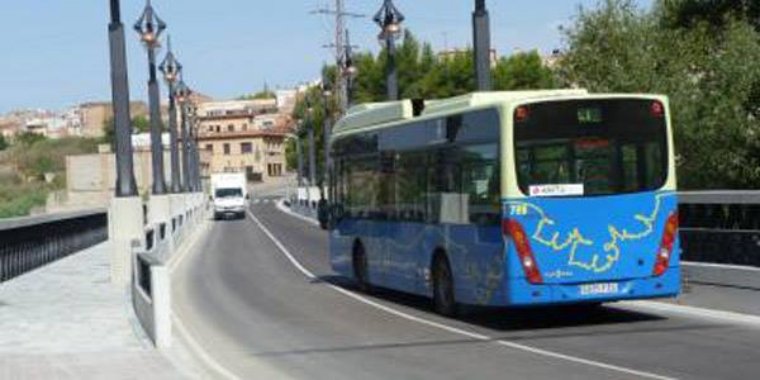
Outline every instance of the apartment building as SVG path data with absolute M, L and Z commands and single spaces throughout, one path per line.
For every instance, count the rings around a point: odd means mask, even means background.
M 245 172 L 250 181 L 266 181 L 274 177 L 284 176 L 286 166 L 285 153 L 285 141 L 292 128 L 292 121 L 289 115 L 277 113 L 277 104 L 275 100 L 247 100 L 243 101 L 210 102 L 200 104 L 198 108 L 198 146 L 205 154 L 204 165 L 208 167 L 209 173 L 234 172 Z

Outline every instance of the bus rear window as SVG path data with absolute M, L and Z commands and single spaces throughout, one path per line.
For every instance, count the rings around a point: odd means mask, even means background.
M 518 184 L 524 194 L 534 196 L 592 196 L 651 191 L 662 187 L 667 177 L 668 160 L 667 143 L 667 126 L 662 104 L 654 100 L 630 99 L 606 99 L 600 100 L 566 101 L 531 104 L 519 108 L 515 115 L 515 141 Z

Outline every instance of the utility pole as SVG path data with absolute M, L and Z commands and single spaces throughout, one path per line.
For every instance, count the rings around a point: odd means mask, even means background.
M 473 14 L 474 52 L 476 74 L 478 91 L 489 91 L 492 89 L 491 66 L 491 47 L 490 24 L 489 14 L 486 8 L 485 0 L 475 0 L 475 10 Z
M 133 150 L 131 138 L 132 132 L 130 113 L 130 102 L 126 56 L 126 49 L 124 27 L 121 20 L 120 4 L 119 0 L 110 0 L 110 6 L 111 18 L 109 26 L 109 38 L 111 69 L 112 93 L 112 99 L 114 111 L 114 120 L 117 176 L 116 191 L 116 198 L 132 197 L 137 195 L 137 190 L 133 167 Z
M 327 48 L 335 49 L 335 58 L 337 66 L 340 71 L 347 47 L 347 43 L 344 37 L 346 34 L 346 18 L 362 18 L 367 16 L 361 14 L 345 11 L 344 0 L 335 0 L 335 9 L 326 8 L 322 8 L 312 12 L 312 14 L 329 15 L 335 17 L 335 29 L 334 42 L 323 46 Z M 339 74 L 334 88 L 339 105 L 347 104 L 349 102 L 345 98 L 348 84 L 346 79 Z

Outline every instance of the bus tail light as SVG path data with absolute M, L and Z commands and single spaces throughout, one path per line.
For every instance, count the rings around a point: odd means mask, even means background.
M 517 108 L 516 107 L 514 117 L 516 123 L 520 123 L 525 122 L 529 118 L 530 114 L 529 108 L 525 106 L 521 106 Z
M 679 225 L 678 213 L 674 212 L 668 217 L 665 228 L 661 244 L 657 253 L 653 275 L 655 276 L 659 276 L 663 275 L 670 265 L 670 260 L 672 256 L 675 241 L 677 237 Z
M 528 237 L 520 223 L 514 220 L 509 219 L 502 221 L 502 229 L 505 237 L 510 237 L 514 243 L 520 260 L 521 265 L 528 280 L 531 284 L 539 284 L 543 283 L 543 280 L 529 242 Z
M 663 104 L 659 101 L 653 101 L 650 108 L 651 114 L 652 116 L 656 118 L 660 118 L 664 117 L 665 113 L 665 109 Z

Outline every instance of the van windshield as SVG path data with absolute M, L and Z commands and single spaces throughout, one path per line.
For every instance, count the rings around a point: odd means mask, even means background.
M 531 196 L 593 196 L 652 191 L 662 187 L 667 177 L 668 160 L 667 143 L 667 127 L 664 105 L 656 100 L 628 99 L 603 99 L 538 103 L 520 107 L 515 114 L 515 137 L 517 170 L 519 187 L 524 194 Z
M 238 198 L 243 196 L 242 191 L 242 189 L 238 188 L 227 188 L 223 189 L 217 189 L 215 193 L 215 197 L 218 198 Z

